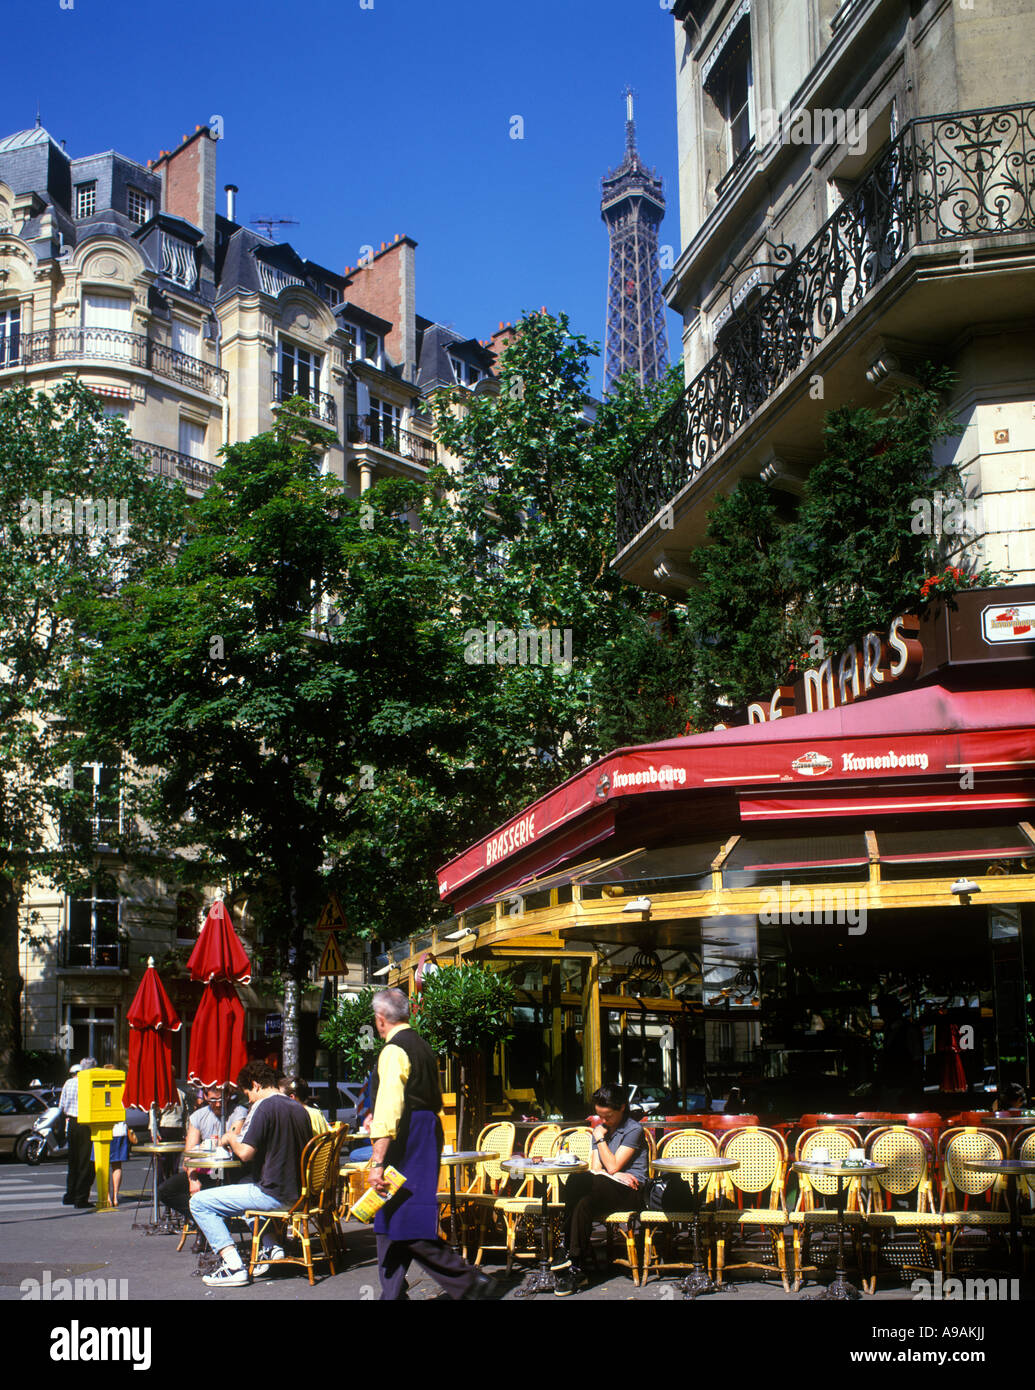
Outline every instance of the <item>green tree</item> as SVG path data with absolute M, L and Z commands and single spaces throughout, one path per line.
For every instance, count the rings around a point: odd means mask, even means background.
M 469 964 L 440 968 L 426 976 L 418 1008 L 413 1015 L 413 1025 L 436 1050 L 455 1058 L 459 1072 L 457 1132 L 459 1148 L 472 1148 L 484 1108 L 484 1082 L 487 1058 L 496 1044 L 513 1037 L 511 1014 L 514 1002 L 513 986 L 508 978 L 481 965 Z
M 75 615 L 82 602 L 112 593 L 147 568 L 183 529 L 184 493 L 151 475 L 145 462 L 134 454 L 124 423 L 105 419 L 98 398 L 71 380 L 50 393 L 18 387 L 0 395 L 0 821 L 0 1080 L 16 1084 L 20 1043 L 19 917 L 29 876 L 45 874 L 57 887 L 73 892 L 88 881 L 93 867 L 94 789 L 72 775 L 60 681 L 68 666 L 83 657 L 85 637 Z M 24 934 L 34 941 L 33 921 L 26 921 Z
M 355 1080 L 362 1078 L 375 1066 L 383 1044 L 375 1029 L 372 1002 L 376 989 L 366 988 L 357 993 L 339 998 L 335 1010 L 324 1019 L 320 1026 L 319 1037 L 324 1046 L 338 1053 L 345 1063 L 347 1076 Z
M 319 469 L 322 435 L 302 403 L 282 411 L 274 431 L 227 449 L 217 480 L 192 509 L 183 542 L 115 596 L 82 609 L 95 643 L 68 688 L 75 720 L 90 739 L 116 741 L 149 776 L 138 778 L 134 806 L 157 851 L 178 854 L 180 877 L 249 891 L 259 917 L 265 957 L 273 956 L 284 979 L 284 1066 L 297 1071 L 299 993 L 313 954 L 307 933 L 332 885 L 360 933 L 415 927 L 399 908 L 398 864 L 423 863 L 429 847 L 416 844 L 429 803 L 447 805 L 449 773 L 438 776 L 443 759 L 461 762 L 467 725 L 453 693 L 460 651 L 441 597 L 447 586 L 438 555 L 406 525 L 405 514 L 420 502 L 414 485 L 386 481 L 355 500 Z M 406 787 L 417 812 L 401 816 L 388 847 L 376 844 L 388 804 L 401 808 Z

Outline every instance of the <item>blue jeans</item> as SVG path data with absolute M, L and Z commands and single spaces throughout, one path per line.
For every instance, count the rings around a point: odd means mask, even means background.
M 190 1212 L 213 1252 L 219 1252 L 234 1242 L 223 1218 L 230 1216 L 241 1215 L 247 1210 L 271 1211 L 281 1209 L 284 1203 L 268 1194 L 255 1184 L 243 1183 L 212 1187 L 190 1197 Z

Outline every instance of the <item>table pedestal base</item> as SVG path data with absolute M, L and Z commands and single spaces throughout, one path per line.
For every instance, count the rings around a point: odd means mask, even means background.
M 705 1294 L 724 1293 L 735 1292 L 735 1286 L 727 1284 L 717 1285 L 706 1270 L 694 1268 L 689 1274 L 678 1282 L 685 1298 L 693 1298 Z
M 548 1266 L 541 1265 L 529 1271 L 515 1293 L 515 1298 L 528 1298 L 540 1293 L 550 1293 L 556 1291 L 556 1275 Z
M 822 1293 L 807 1296 L 804 1301 L 846 1301 L 859 1300 L 862 1296 L 860 1291 L 848 1282 L 844 1276 L 843 1272 L 839 1271 L 830 1285 Z

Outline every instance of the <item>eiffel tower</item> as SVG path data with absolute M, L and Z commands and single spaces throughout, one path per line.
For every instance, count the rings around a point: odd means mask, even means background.
M 605 393 L 610 392 L 617 380 L 627 372 L 634 372 L 643 386 L 665 374 L 668 361 L 667 333 L 658 254 L 658 229 L 666 211 L 661 179 L 641 161 L 636 145 L 632 89 L 627 89 L 626 153 L 623 162 L 602 180 L 601 215 L 609 230 L 610 250 L 606 335 Z

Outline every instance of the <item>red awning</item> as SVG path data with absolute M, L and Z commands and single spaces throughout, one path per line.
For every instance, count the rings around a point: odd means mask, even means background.
M 1000 690 L 953 689 L 934 684 L 829 710 L 647 745 L 620 749 L 569 779 L 444 866 L 438 873 L 440 897 L 469 903 L 558 862 L 556 836 L 563 829 L 577 839 L 576 828 L 592 810 L 615 809 L 619 798 L 722 791 L 737 795 L 744 819 L 855 815 L 909 811 L 1020 809 L 1035 805 L 1035 689 L 1030 685 Z M 963 790 L 960 780 L 970 770 L 973 787 Z

